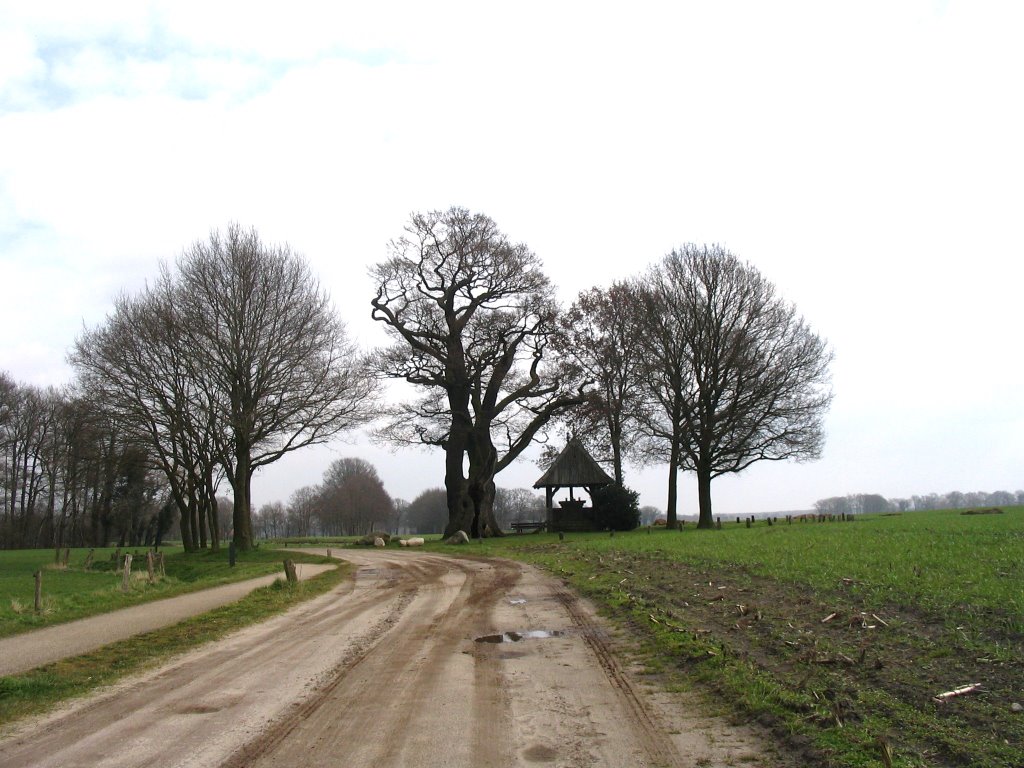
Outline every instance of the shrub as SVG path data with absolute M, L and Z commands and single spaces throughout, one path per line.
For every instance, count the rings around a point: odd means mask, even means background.
M 608 529 L 622 531 L 634 530 L 639 524 L 639 494 L 628 488 L 617 484 L 613 484 L 594 490 L 592 496 L 594 507 L 594 521 L 599 530 Z

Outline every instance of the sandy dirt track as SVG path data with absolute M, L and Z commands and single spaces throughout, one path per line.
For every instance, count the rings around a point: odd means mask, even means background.
M 772 764 L 754 733 L 696 713 L 686 698 L 646 692 L 615 659 L 616 640 L 587 606 L 556 581 L 521 563 L 450 558 L 422 552 L 373 550 L 342 553 L 357 566 L 354 580 L 277 618 L 245 630 L 49 716 L 24 724 L 0 742 L 0 766 L 345 766 L 349 768 L 427 766 L 764 766 Z M 478 643 L 476 637 L 532 630 L 552 631 L 553 637 Z

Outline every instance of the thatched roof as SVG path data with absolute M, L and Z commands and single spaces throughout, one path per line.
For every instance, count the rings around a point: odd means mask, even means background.
M 534 485 L 534 488 L 565 487 L 598 487 L 612 484 L 614 481 L 589 454 L 578 438 L 572 437 L 549 468 Z

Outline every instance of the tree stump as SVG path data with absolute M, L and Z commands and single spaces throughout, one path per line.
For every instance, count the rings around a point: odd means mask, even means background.
M 292 583 L 297 583 L 298 580 L 295 563 L 289 559 L 284 559 L 284 566 L 287 582 Z

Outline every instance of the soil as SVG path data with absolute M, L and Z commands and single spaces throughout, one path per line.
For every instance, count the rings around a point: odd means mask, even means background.
M 785 764 L 757 728 L 730 724 L 725 718 L 708 715 L 694 694 L 672 694 L 642 686 L 626 663 L 629 638 L 617 635 L 573 591 L 528 565 L 505 561 L 446 557 L 417 551 L 372 550 L 341 553 L 357 566 L 353 580 L 270 621 L 241 631 L 45 717 L 25 722 L 0 742 L 0 764 L 6 766 L 348 766 L 669 766 L 775 766 Z
M 879 718 L 899 726 L 877 735 L 891 742 L 898 752 L 935 766 L 1017 765 L 1024 754 L 1024 719 L 1010 707 L 1024 696 L 1024 637 L 997 616 L 971 622 L 978 612 L 967 606 L 963 617 L 931 615 L 917 606 L 866 603 L 854 581 L 840 580 L 830 592 L 759 577 L 739 568 L 721 569 L 628 553 L 613 553 L 598 564 L 603 571 L 622 578 L 615 588 L 664 626 L 691 633 L 716 646 L 717 652 L 748 660 L 789 690 L 809 692 L 817 702 L 797 715 L 826 729 Z M 933 697 L 969 683 L 981 683 L 979 692 L 939 703 Z M 675 660 L 683 669 L 701 664 L 707 655 Z M 768 720 L 783 741 L 791 731 L 785 723 Z M 916 731 L 910 720 L 915 713 L 925 713 Z M 813 762 L 828 763 L 828 756 L 819 753 Z M 788 745 L 793 752 L 805 746 L 795 741 Z

